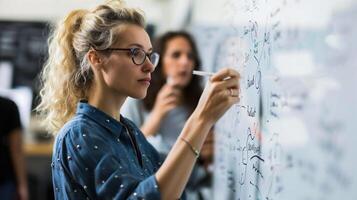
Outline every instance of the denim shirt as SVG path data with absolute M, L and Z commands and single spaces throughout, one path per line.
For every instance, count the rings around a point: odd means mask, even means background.
M 52 160 L 52 173 L 55 197 L 59 200 L 72 199 L 70 200 L 93 199 L 144 199 L 148 200 L 161 198 L 160 192 L 154 174 L 161 165 L 157 151 L 147 142 L 144 136 L 138 128 L 129 120 L 121 116 L 121 122 L 117 121 L 108 115 L 94 107 L 84 102 L 80 102 L 77 107 L 77 111 L 75 117 L 65 124 L 58 134 L 55 142 Z M 131 139 L 128 134 L 131 134 Z

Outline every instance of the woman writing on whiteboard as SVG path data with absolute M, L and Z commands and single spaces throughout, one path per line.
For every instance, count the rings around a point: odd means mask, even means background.
M 139 11 L 125 6 L 119 1 L 111 1 L 92 10 L 76 10 L 71 12 L 60 22 L 50 38 L 49 57 L 42 73 L 43 87 L 41 94 L 42 98 L 38 110 L 44 114 L 46 123 L 50 131 L 57 134 L 54 147 L 52 167 L 54 191 L 56 199 L 175 199 L 180 198 L 206 136 L 213 125 L 229 107 L 238 101 L 238 84 L 239 74 L 231 69 L 223 69 L 210 78 L 210 83 L 205 88 L 197 106 L 187 121 L 181 133 L 164 162 L 160 163 L 157 151 L 148 143 L 140 130 L 129 120 L 122 116 L 118 112 L 128 96 L 140 99 L 145 98 L 152 74 L 158 61 L 158 54 L 152 51 L 152 46 L 148 35 L 144 29 L 144 18 Z
M 160 154 L 164 158 L 167 156 L 180 134 L 187 120 L 194 110 L 198 102 L 203 89 L 201 88 L 199 77 L 191 75 L 193 70 L 200 70 L 201 63 L 195 43 L 191 35 L 182 31 L 172 31 L 164 34 L 156 39 L 154 45 L 154 50 L 161 55 L 157 66 L 152 74 L 152 80 L 146 96 L 143 100 L 129 98 L 125 103 L 121 110 L 123 115 L 133 121 L 141 130 L 148 140 Z M 201 194 L 200 189 L 207 188 L 210 184 L 210 180 L 211 174 L 208 168 L 213 159 L 213 134 L 209 133 L 204 144 L 197 164 L 194 168 L 186 188 L 189 199 L 200 199 Z

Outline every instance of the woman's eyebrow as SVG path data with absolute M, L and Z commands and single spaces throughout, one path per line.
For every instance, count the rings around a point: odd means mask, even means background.
M 128 46 L 135 46 L 141 48 L 145 50 L 143 46 L 143 45 L 137 43 L 133 43 Z M 148 51 L 152 51 L 153 48 L 151 46 L 148 50 Z

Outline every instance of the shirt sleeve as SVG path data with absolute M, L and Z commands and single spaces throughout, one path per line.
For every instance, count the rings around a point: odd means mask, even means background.
M 8 99 L 6 99 L 7 103 L 4 106 L 4 110 L 5 108 L 8 117 L 7 120 L 5 133 L 8 134 L 15 130 L 16 129 L 21 129 L 22 127 L 20 119 L 19 111 L 17 105 L 12 100 Z
M 63 148 L 62 157 L 64 167 L 68 172 L 69 176 L 73 179 L 75 183 L 80 185 L 88 196 L 92 199 L 143 199 L 152 200 L 161 198 L 157 182 L 155 178 L 154 174 L 146 178 L 141 178 L 138 176 L 134 176 L 135 172 L 128 162 L 122 162 L 120 156 L 128 156 L 124 153 L 119 156 L 115 154 L 112 148 L 108 143 L 107 138 L 104 138 L 102 134 L 94 132 L 95 128 L 82 128 L 75 129 L 69 134 L 66 135 Z

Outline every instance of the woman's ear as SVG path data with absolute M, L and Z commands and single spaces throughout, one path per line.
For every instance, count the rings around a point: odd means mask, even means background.
M 99 52 L 92 50 L 90 50 L 87 55 L 87 59 L 88 59 L 92 67 L 94 67 L 95 70 L 98 70 L 101 66 L 103 62 L 103 59 L 100 54 L 97 53 Z

